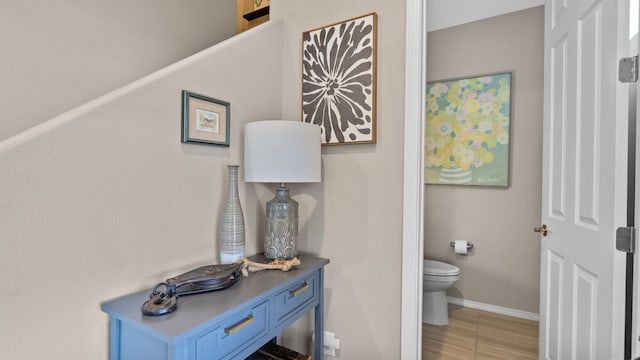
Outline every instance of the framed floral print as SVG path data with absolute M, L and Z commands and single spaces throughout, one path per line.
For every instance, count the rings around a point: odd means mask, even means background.
M 490 75 L 428 83 L 426 103 L 425 180 L 427 184 L 475 185 L 505 187 L 509 185 L 509 162 L 512 73 L 500 73 Z
M 323 145 L 356 144 L 369 144 L 376 143 L 376 85 L 377 13 L 371 13 L 365 15 L 304 32 L 302 38 L 302 121 L 320 126 Z
M 230 142 L 230 103 L 215 99 L 185 90 L 182 90 L 182 143 L 194 143 L 229 146 Z

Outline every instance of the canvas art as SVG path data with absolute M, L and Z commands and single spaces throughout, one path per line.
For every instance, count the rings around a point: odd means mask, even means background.
M 427 84 L 426 106 L 425 179 L 426 184 L 474 185 L 487 186 L 509 186 L 509 155 L 511 100 L 511 73 L 496 74 L 446 81 L 435 82 Z
M 302 80 L 302 121 L 320 126 L 323 145 L 370 143 L 376 143 L 376 37 L 377 15 L 372 13 L 367 15 L 309 31 L 303 33 Z

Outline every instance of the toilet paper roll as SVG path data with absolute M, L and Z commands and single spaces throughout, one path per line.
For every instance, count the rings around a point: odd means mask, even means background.
M 468 245 L 468 241 L 464 240 L 455 240 L 454 245 L 454 249 L 456 254 L 466 255 L 468 254 L 468 250 L 467 245 Z

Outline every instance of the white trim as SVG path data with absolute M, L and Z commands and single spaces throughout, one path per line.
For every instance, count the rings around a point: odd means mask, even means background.
M 537 313 L 528 312 L 521 310 L 504 307 L 489 304 L 453 297 L 448 296 L 447 299 L 448 303 L 461 306 L 485 311 L 519 318 L 535 321 L 539 321 L 539 314 Z
M 424 107 L 426 76 L 426 5 L 424 0 L 406 0 L 406 30 L 404 132 L 403 221 L 402 257 L 401 340 L 401 360 L 417 360 L 422 358 L 422 274 L 424 241 L 423 198 L 424 183 L 423 178 Z

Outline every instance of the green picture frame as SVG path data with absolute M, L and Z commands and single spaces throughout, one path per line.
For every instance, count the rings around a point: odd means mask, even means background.
M 504 187 L 509 187 L 509 170 L 512 82 L 512 72 L 499 73 L 444 81 L 431 82 L 427 84 L 426 100 L 425 153 L 425 184 L 466 185 Z
M 182 126 L 181 139 L 182 143 L 188 143 L 214 145 L 230 147 L 230 103 L 185 90 L 182 90 Z

